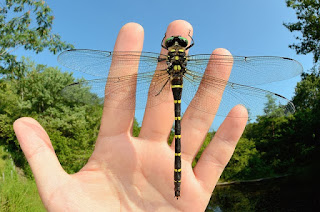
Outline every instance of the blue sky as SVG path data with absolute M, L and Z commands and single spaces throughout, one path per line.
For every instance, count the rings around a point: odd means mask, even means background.
M 52 9 L 55 17 L 53 31 L 61 35 L 62 39 L 75 45 L 76 48 L 83 48 L 105 50 L 112 50 L 119 29 L 128 22 L 137 22 L 144 27 L 145 35 L 144 51 L 159 52 L 161 40 L 168 24 L 176 19 L 183 19 L 193 24 L 195 45 L 191 50 L 189 54 L 210 53 L 216 48 L 222 47 L 228 49 L 233 55 L 252 56 L 261 55 L 290 57 L 299 61 L 306 71 L 312 67 L 312 55 L 303 56 L 297 55 L 294 50 L 288 48 L 288 45 L 295 42 L 294 35 L 283 26 L 283 22 L 293 22 L 297 20 L 294 10 L 286 7 L 285 0 L 270 0 L 266 1 L 256 0 L 228 0 L 220 1 L 216 0 L 196 1 L 169 1 L 165 0 L 159 1 L 100 1 L 96 0 L 86 1 L 82 0 L 74 1 L 48 0 L 47 3 Z M 263 86 L 262 88 L 278 93 L 290 99 L 294 93 L 294 88 L 300 77 Z M 57 63 L 57 55 L 53 55 L 47 52 L 36 54 L 19 49 L 15 53 L 21 56 L 30 56 L 35 62 L 59 67 L 63 70 L 68 70 Z M 77 77 L 86 76 L 76 73 Z

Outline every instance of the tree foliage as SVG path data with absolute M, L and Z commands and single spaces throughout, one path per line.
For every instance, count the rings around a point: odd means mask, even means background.
M 306 73 L 302 74 L 302 80 L 297 85 L 293 99 L 293 102 L 296 107 L 296 113 L 292 115 L 288 116 L 277 117 L 263 116 L 258 119 L 256 123 L 252 123 L 248 125 L 243 136 L 253 141 L 266 169 L 270 169 L 270 173 L 277 175 L 293 173 L 303 170 L 307 167 L 318 161 L 317 156 L 320 152 L 320 136 L 319 132 L 320 126 L 320 77 L 318 72 L 314 71 L 310 74 Z M 265 108 L 265 112 L 275 107 L 272 103 L 266 105 L 269 109 Z
M 319 145 L 320 141 L 320 137 L 319 133 L 320 123 L 319 119 L 320 115 L 320 107 L 319 103 L 320 97 L 319 93 L 320 85 L 320 79 L 318 62 L 320 57 L 320 4 L 319 0 L 287 0 L 287 6 L 296 10 L 298 22 L 294 23 L 286 23 L 285 26 L 292 32 L 301 32 L 302 36 L 296 38 L 301 42 L 290 46 L 294 48 L 298 54 L 303 54 L 312 53 L 314 58 L 315 66 L 312 68 L 311 73 L 303 73 L 301 82 L 298 83 L 295 91 L 295 95 L 293 98 L 293 103 L 295 104 L 297 111 L 294 115 L 294 120 L 291 125 L 291 129 L 294 130 L 294 136 L 292 140 L 295 148 L 297 148 L 296 159 L 298 165 L 309 166 L 311 163 L 313 167 L 318 167 L 320 149 Z M 315 169 L 313 168 L 314 172 L 319 172 L 319 168 Z
M 319 89 L 320 83 L 320 74 L 314 68 L 312 73 L 308 74 L 309 73 L 303 73 L 302 75 L 302 79 L 297 85 L 295 91 L 295 95 L 293 99 L 293 102 L 298 112 L 307 112 L 312 110 L 313 112 L 317 112 L 316 109 L 319 108 L 320 102 L 320 93 Z
M 59 35 L 52 32 L 52 28 L 54 17 L 50 8 L 43 0 L 7 0 L 1 4 L 0 11 L 0 74 L 10 74 L 15 76 L 21 74 L 21 69 L 23 69 L 24 64 L 17 59 L 13 52 L 17 48 L 22 47 L 27 50 L 31 50 L 38 53 L 46 49 L 55 54 L 59 51 L 73 47 L 72 45 L 62 41 Z
M 220 178 L 221 180 L 225 181 L 237 179 L 242 180 L 246 179 L 255 178 L 259 176 L 255 174 L 257 171 L 257 169 L 260 164 L 258 152 L 257 150 L 254 142 L 250 140 L 245 138 L 241 138 L 238 143 L 234 153 L 228 164 L 225 169 Z
M 318 161 L 316 156 L 320 153 L 319 145 L 320 141 L 319 129 L 320 127 L 320 96 L 319 92 L 320 88 L 320 76 L 316 63 L 311 73 L 303 73 L 301 82 L 297 84 L 293 101 L 296 108 L 296 113 L 290 116 L 286 116 L 278 117 L 282 112 L 273 100 L 269 98 L 264 110 L 267 116 L 262 116 L 257 119 L 255 123 L 251 123 L 247 126 L 243 136 L 253 142 L 254 142 L 259 161 L 254 162 L 255 166 L 260 163 L 264 166 L 255 176 L 258 176 L 266 170 L 271 174 L 276 174 L 293 173 L 297 170 L 303 170 L 307 166 Z M 317 0 L 286 0 L 287 6 L 293 8 L 296 12 L 298 21 L 294 23 L 284 23 L 284 26 L 292 32 L 300 32 L 302 35 L 295 38 L 300 42 L 289 46 L 296 50 L 297 54 L 302 54 L 313 53 L 315 63 L 319 61 L 320 51 L 320 2 Z
M 303 74 L 301 82 L 298 83 L 295 91 L 295 95 L 293 99 L 294 104 L 296 105 L 297 111 L 295 115 L 296 133 L 296 139 L 300 140 L 299 146 L 301 146 L 303 155 L 305 159 L 311 158 L 311 154 L 316 154 L 320 153 L 319 144 L 320 146 L 320 136 L 319 132 L 320 126 L 320 88 L 320 76 L 318 72 L 314 72 L 310 74 Z
M 20 117 L 27 116 L 35 118 L 47 131 L 60 161 L 64 168 L 69 172 L 76 172 L 84 165 L 93 151 L 95 140 L 97 136 L 100 124 L 100 119 L 102 111 L 102 105 L 98 104 L 93 104 L 89 105 L 67 99 L 61 94 L 61 89 L 75 80 L 70 73 L 62 73 L 59 69 L 42 65 L 36 65 L 31 62 L 25 62 L 27 70 L 22 78 L 18 79 L 10 79 L 1 83 L 2 91 L 0 97 L 1 102 L 0 113 L 0 144 L 5 146 L 12 154 L 17 165 L 28 170 L 26 162 L 13 132 L 12 125 L 15 120 Z M 78 93 L 85 92 L 89 92 L 89 90 L 79 88 Z M 84 96 L 89 94 L 83 94 Z
M 291 48 L 296 50 L 297 54 L 305 54 L 312 53 L 314 57 L 314 62 L 318 62 L 320 55 L 320 30 L 319 32 L 320 24 L 320 0 L 286 0 L 287 6 L 293 8 L 296 12 L 297 17 L 298 21 L 294 23 L 284 23 L 284 26 L 292 32 L 300 32 L 301 34 L 300 36 L 296 36 L 296 39 L 299 40 L 299 43 L 295 43 L 289 46 Z
M 200 158 L 203 152 L 207 146 L 208 146 L 216 132 L 214 131 L 210 132 L 208 132 L 204 141 L 194 160 L 192 164 L 193 168 L 194 167 Z M 173 135 L 172 137 L 173 139 L 174 133 L 171 134 Z

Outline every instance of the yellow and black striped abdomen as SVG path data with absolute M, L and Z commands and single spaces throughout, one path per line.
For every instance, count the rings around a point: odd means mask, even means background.
M 171 81 L 171 85 L 174 98 L 175 119 L 175 153 L 174 172 L 174 176 L 175 196 L 178 198 L 180 195 L 181 175 L 181 100 L 183 84 L 182 78 L 175 78 Z

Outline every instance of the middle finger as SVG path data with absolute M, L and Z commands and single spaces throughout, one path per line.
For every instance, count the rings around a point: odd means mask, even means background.
M 165 100 L 160 104 L 156 106 L 151 107 L 147 107 L 145 113 L 141 128 L 139 137 L 153 140 L 166 141 L 168 137 L 170 130 L 171 130 L 174 118 L 174 105 L 172 93 L 171 89 L 167 89 L 165 90 L 168 94 Z M 177 20 L 169 24 L 166 34 L 166 38 L 175 35 L 179 35 L 183 37 L 188 39 L 190 44 L 189 32 L 192 37 L 192 26 L 188 22 L 181 20 Z M 148 102 L 154 101 L 153 98 L 160 98 L 154 95 L 148 95 Z M 161 54 L 167 54 L 167 50 L 162 48 Z M 171 82 L 169 80 L 166 86 L 170 87 Z

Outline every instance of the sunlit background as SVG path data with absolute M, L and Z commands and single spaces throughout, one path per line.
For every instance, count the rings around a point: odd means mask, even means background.
M 294 34 L 283 26 L 283 22 L 294 22 L 296 18 L 295 11 L 285 6 L 285 1 L 274 0 L 264 1 L 233 1 L 229 0 L 223 1 L 206 1 L 196 2 L 187 0 L 178 2 L 166 1 L 96 1 L 54 1 L 50 0 L 46 2 L 51 8 L 55 17 L 53 32 L 61 35 L 62 39 L 70 43 L 74 44 L 75 48 L 95 49 L 112 51 L 118 32 L 123 25 L 129 22 L 135 22 L 141 24 L 145 31 L 144 51 L 160 52 L 160 44 L 169 22 L 179 19 L 185 20 L 193 25 L 195 45 L 188 54 L 209 54 L 216 48 L 222 47 L 228 49 L 233 55 L 246 56 L 282 56 L 292 58 L 300 62 L 306 71 L 312 67 L 312 55 L 296 55 L 295 51 L 287 47 L 296 41 Z M 30 57 L 37 63 L 60 67 L 62 71 L 73 71 L 76 78 L 94 79 L 95 77 L 64 68 L 57 61 L 57 57 L 46 51 L 36 54 L 19 48 L 15 53 L 20 56 Z M 287 80 L 264 85 L 258 87 L 283 95 L 290 100 L 293 95 L 296 83 L 300 80 L 300 76 Z M 223 119 L 217 117 L 212 128 L 216 130 Z M 139 123 L 142 121 L 143 111 L 139 110 L 135 113 Z

